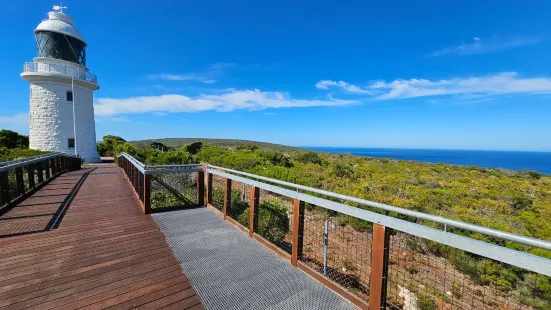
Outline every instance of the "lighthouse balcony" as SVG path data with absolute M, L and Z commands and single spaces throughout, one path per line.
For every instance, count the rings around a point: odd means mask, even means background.
M 44 73 L 49 75 L 53 75 L 62 76 L 92 83 L 97 85 L 97 76 L 91 73 L 77 67 L 68 65 L 60 64 L 56 64 L 40 62 L 26 62 L 24 65 L 24 73 Z

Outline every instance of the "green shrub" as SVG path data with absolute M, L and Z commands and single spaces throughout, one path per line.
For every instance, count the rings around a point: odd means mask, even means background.
M 259 204 L 259 210 L 257 215 L 258 221 L 257 233 L 269 241 L 274 243 L 282 241 L 285 236 L 289 231 L 289 220 L 286 207 L 276 200 L 267 200 Z M 250 216 L 250 208 L 247 207 L 244 211 L 238 218 L 239 222 L 244 225 L 248 225 Z
M 308 152 L 301 153 L 296 156 L 296 160 L 307 165 L 308 163 L 320 165 L 323 163 L 322 159 L 317 152 L 310 151 Z
M 152 192 L 151 193 L 151 208 L 154 209 L 172 207 L 174 207 L 182 205 L 182 202 L 176 197 L 170 193 L 161 191 L 154 191 Z
M 46 151 L 41 151 L 21 148 L 7 149 L 9 148 L 0 147 L 0 162 L 12 160 L 17 159 L 45 154 L 50 153 Z
M 0 148 L 6 148 L 11 149 L 18 148 L 22 149 L 30 147 L 29 146 L 29 137 L 27 136 L 21 135 L 16 132 L 9 130 L 0 130 Z
M 438 308 L 436 303 L 433 298 L 428 295 L 424 294 L 419 294 L 418 299 L 417 305 L 420 310 L 437 310 Z
M 185 146 L 184 147 L 187 152 L 191 154 L 196 154 L 202 149 L 203 145 L 203 143 L 199 141 L 195 142 L 194 142 Z

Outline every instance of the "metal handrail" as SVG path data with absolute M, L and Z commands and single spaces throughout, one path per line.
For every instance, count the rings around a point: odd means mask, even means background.
M 97 84 L 97 76 L 89 72 L 73 67 L 60 64 L 53 64 L 38 62 L 26 62 L 24 65 L 24 72 L 37 72 L 50 73 L 62 75 L 67 76 Z
M 164 174 L 186 173 L 197 172 L 202 170 L 200 164 L 193 164 L 171 165 L 159 165 L 147 166 L 142 163 L 129 154 L 125 152 L 121 152 L 117 157 L 125 157 L 131 163 L 136 166 L 139 171 L 147 175 Z
M 406 209 L 345 195 L 296 184 L 256 175 L 231 169 L 221 167 L 213 165 L 207 165 L 207 168 L 221 170 L 234 173 L 285 186 L 330 197 L 365 205 L 373 208 L 385 211 L 392 212 L 445 225 L 445 227 L 449 226 L 489 236 L 548 250 L 551 250 L 551 242 L 546 241 L 539 239 L 502 231 L 486 227 L 450 219 L 443 217 Z
M 5 171 L 24 166 L 30 164 L 59 156 L 77 158 L 80 156 L 74 156 L 76 155 L 59 152 L 55 152 L 47 154 L 44 155 L 40 155 L 29 157 L 8 161 L 4 162 L 0 162 L 0 172 Z

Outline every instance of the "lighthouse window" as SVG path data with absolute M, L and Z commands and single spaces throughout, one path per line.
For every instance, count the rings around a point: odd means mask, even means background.
M 72 91 L 67 91 L 66 94 L 67 101 L 72 102 L 73 100 L 73 95 Z
M 75 148 L 75 139 L 73 138 L 69 138 L 68 141 L 68 148 L 73 149 Z

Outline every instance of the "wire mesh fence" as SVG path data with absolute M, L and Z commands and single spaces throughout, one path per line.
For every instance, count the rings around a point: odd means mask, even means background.
M 257 225 L 255 233 L 277 246 L 277 247 L 290 254 L 292 250 L 293 209 L 294 199 L 268 191 L 269 190 L 259 189 L 259 203 L 255 213 Z
M 387 304 L 390 309 L 454 309 L 551 309 L 551 296 L 544 292 L 546 288 L 551 282 L 548 277 L 528 272 L 520 268 L 468 253 L 458 249 L 400 232 L 396 232 L 390 238 L 389 263 L 387 293 Z
M 352 293 L 367 301 L 369 294 L 370 264 L 371 260 L 372 227 L 370 223 L 362 222 L 351 223 L 352 218 L 337 214 L 312 205 L 306 205 L 304 217 L 303 249 L 301 261 L 313 269 Z
M 223 211 L 224 203 L 225 191 L 224 193 L 225 182 L 225 178 L 223 178 L 219 176 L 213 175 L 212 178 L 212 182 L 211 193 L 209 193 L 209 199 L 210 199 L 209 203 L 214 206 L 217 210 Z
M 198 173 L 194 172 L 192 173 L 183 173 L 157 174 L 150 176 L 151 180 L 151 196 L 150 201 L 151 205 L 151 209 L 156 211 L 194 206 L 198 206 Z
M 231 180 L 230 184 L 231 194 L 231 198 L 227 208 L 227 216 L 236 221 L 248 230 L 250 226 L 250 208 L 251 190 L 250 186 L 234 180 Z

